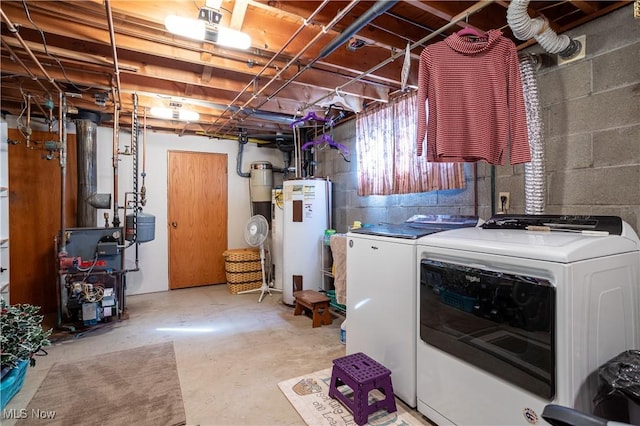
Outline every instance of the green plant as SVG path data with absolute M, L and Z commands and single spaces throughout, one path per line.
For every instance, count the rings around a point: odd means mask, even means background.
M 43 315 L 38 314 L 40 307 L 27 304 L 22 304 L 8 305 L 4 299 L 0 299 L 0 323 L 1 327 L 0 340 L 0 364 L 2 368 L 14 368 L 20 360 L 30 360 L 31 367 L 35 365 L 34 355 L 43 347 L 51 344 L 48 338 L 53 330 L 44 331 L 42 327 Z

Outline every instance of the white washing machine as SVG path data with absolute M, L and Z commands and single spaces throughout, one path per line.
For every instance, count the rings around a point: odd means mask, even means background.
M 347 354 L 363 352 L 392 371 L 393 393 L 411 407 L 416 407 L 416 312 L 417 284 L 415 262 L 417 238 L 447 229 L 463 226 L 476 226 L 477 218 L 454 216 L 426 216 L 418 215 L 399 225 L 378 225 L 351 231 L 347 235 L 347 328 L 346 349 Z
M 417 349 L 417 409 L 437 424 L 482 425 L 522 425 L 542 423 L 541 413 L 546 405 L 552 403 L 590 413 L 593 409 L 592 399 L 597 394 L 597 368 L 627 349 L 637 349 L 640 344 L 640 241 L 629 225 L 612 216 L 524 216 L 496 218 L 484 225 L 495 229 L 456 229 L 420 239 L 417 244 L 417 275 L 419 279 Z M 524 229 L 533 226 L 551 231 L 539 232 Z

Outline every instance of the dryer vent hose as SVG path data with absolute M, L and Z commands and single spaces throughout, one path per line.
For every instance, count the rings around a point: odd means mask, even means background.
M 536 63 L 535 58 L 530 55 L 525 55 L 520 57 L 520 67 L 527 120 L 527 126 L 528 136 L 531 154 L 531 162 L 525 164 L 525 214 L 543 214 L 545 209 L 545 157 L 542 122 L 538 94 L 537 80 L 535 75 Z
M 566 35 L 558 35 L 551 28 L 547 20 L 541 17 L 531 18 L 528 14 L 527 8 L 530 0 L 512 0 L 509 5 L 507 11 L 507 22 L 515 37 L 521 40 L 527 40 L 534 38 L 548 53 L 557 54 L 561 56 L 569 56 L 575 52 L 576 48 L 576 42 Z

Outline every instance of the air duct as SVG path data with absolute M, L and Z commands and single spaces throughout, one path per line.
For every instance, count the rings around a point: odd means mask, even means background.
M 565 35 L 557 35 L 551 27 L 546 19 L 540 17 L 532 18 L 529 16 L 527 11 L 529 0 L 514 0 L 510 2 L 507 11 L 507 22 L 515 37 L 521 40 L 528 40 L 534 38 L 547 53 L 557 54 L 563 58 L 569 58 L 577 54 L 581 48 L 581 44 L 577 41 Z

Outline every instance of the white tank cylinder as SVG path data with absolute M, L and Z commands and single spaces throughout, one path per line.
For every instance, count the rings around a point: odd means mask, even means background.
M 251 202 L 266 202 L 271 203 L 273 182 L 273 168 L 271 163 L 266 161 L 260 161 L 251 163 L 250 178 Z

